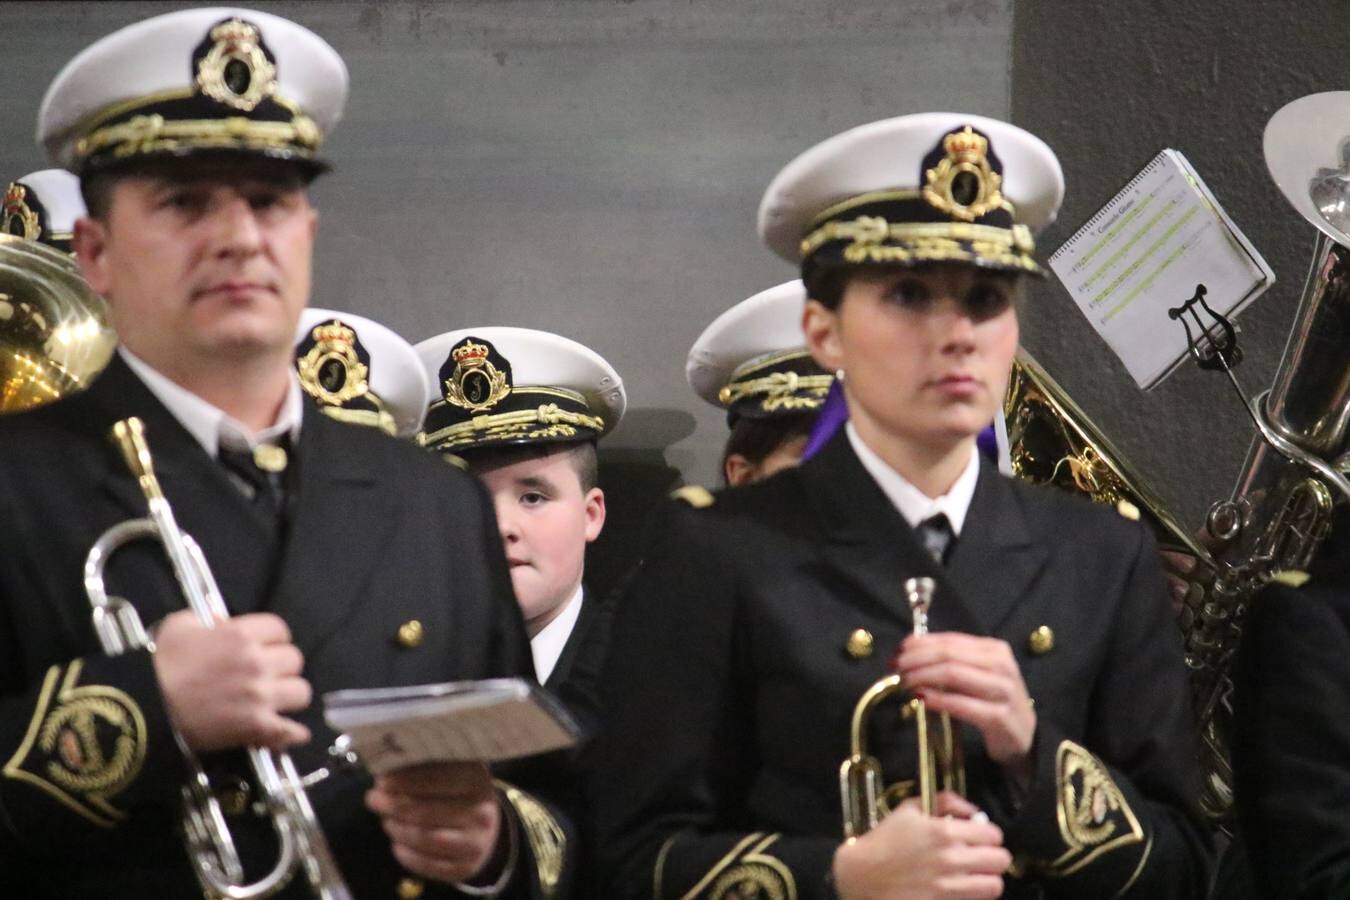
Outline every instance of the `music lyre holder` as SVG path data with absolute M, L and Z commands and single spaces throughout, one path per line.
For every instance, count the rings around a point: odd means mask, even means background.
M 1194 295 L 1180 306 L 1168 309 L 1169 318 L 1182 324 L 1187 336 L 1188 351 L 1202 369 L 1211 370 L 1228 369 L 1239 364 L 1244 356 L 1237 340 L 1237 330 L 1230 319 L 1211 308 L 1205 301 L 1207 290 L 1204 284 L 1197 284 Z M 1197 305 L 1215 322 L 1207 327 L 1201 320 Z M 1190 326 L 1185 317 L 1188 312 L 1195 323 L 1198 334 L 1193 335 Z
M 1227 375 L 1243 406 L 1264 441 L 1284 457 L 1317 472 L 1344 497 L 1350 499 L 1350 479 L 1336 467 L 1298 446 L 1271 422 L 1265 404 L 1269 389 L 1250 399 L 1246 394 L 1232 369 L 1243 360 L 1237 339 L 1237 329 L 1230 319 L 1216 311 L 1205 302 L 1206 286 L 1198 283 L 1194 295 L 1179 306 L 1168 310 L 1168 317 L 1182 324 L 1187 336 L 1188 351 L 1199 367 L 1208 370 L 1221 370 Z M 1207 327 L 1202 321 L 1197 306 L 1215 321 Z M 1188 312 L 1199 333 L 1193 334 L 1185 317 Z
M 1189 354 L 1201 369 L 1212 371 L 1221 370 L 1227 375 L 1244 407 L 1260 432 L 1266 433 L 1261 413 L 1244 392 L 1232 369 L 1242 361 L 1243 354 L 1238 344 L 1237 329 L 1230 319 L 1212 308 L 1205 300 L 1207 289 L 1202 282 L 1196 285 L 1194 295 L 1179 306 L 1167 309 L 1169 318 L 1180 322 L 1185 330 Z M 1193 334 L 1186 317 L 1188 313 L 1195 324 L 1198 333 Z M 1209 325 L 1204 324 L 1201 318 L 1201 310 L 1214 321 Z

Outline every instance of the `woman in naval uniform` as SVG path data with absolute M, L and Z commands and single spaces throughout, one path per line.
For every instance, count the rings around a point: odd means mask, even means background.
M 603 684 L 605 732 L 597 742 L 591 775 L 591 846 L 606 898 L 798 898 L 1203 896 L 1210 848 L 1194 802 L 1198 777 L 1180 637 L 1172 621 L 1154 543 L 1142 527 L 1088 502 L 1004 479 L 976 452 L 976 436 L 998 410 L 1019 339 L 1015 298 L 1023 274 L 1038 274 L 1031 234 L 1052 221 L 1064 188 L 1058 161 L 1046 145 L 1020 128 L 979 116 L 931 112 L 872 123 L 829 139 L 790 163 L 769 187 L 760 209 L 760 234 L 777 253 L 800 263 L 807 292 L 802 321 L 807 344 L 819 365 L 842 379 L 850 420 L 813 459 L 761 483 L 704 497 L 700 508 L 674 507 L 619 607 Z M 959 728 L 965 756 L 966 797 L 941 792 L 932 818 L 909 801 L 851 840 L 843 839 L 839 783 L 856 702 L 867 688 L 892 672 Z M 916 772 L 914 728 L 891 705 L 872 718 L 863 735 L 894 786 Z M 914 636 L 903 584 L 916 576 L 935 580 L 930 635 Z

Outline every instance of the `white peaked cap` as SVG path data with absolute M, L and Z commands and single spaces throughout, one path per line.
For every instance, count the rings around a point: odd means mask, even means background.
M 337 321 L 350 328 L 369 355 L 368 389 L 378 397 L 393 420 L 397 435 L 403 437 L 413 436 L 420 428 L 426 408 L 425 397 L 428 391 L 425 374 L 418 355 L 411 344 L 385 325 L 360 315 L 336 310 L 310 307 L 303 311 L 296 333 L 297 364 L 301 345 L 312 337 L 315 328 Z M 314 395 L 313 385 L 305 385 L 307 391 Z

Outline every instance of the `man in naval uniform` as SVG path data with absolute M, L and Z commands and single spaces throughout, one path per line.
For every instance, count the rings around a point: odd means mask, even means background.
M 515 590 L 530 636 L 534 664 L 540 682 L 569 699 L 575 684 L 568 684 L 580 651 L 606 606 L 599 600 L 585 596 L 583 581 L 586 547 L 601 534 L 605 518 L 605 497 L 597 482 L 596 442 L 620 423 L 627 402 L 618 372 L 594 351 L 572 340 L 548 332 L 514 327 L 483 327 L 447 332 L 417 344 L 432 386 L 423 441 L 430 450 L 459 457 L 484 484 L 493 500 Z
M 348 74 L 336 51 L 312 32 L 283 18 L 242 9 L 193 9 L 140 21 L 96 42 L 61 71 L 40 107 L 39 140 L 56 163 L 80 174 L 89 215 L 76 223 L 73 246 L 88 282 L 107 299 L 122 347 L 89 391 L 0 423 L 0 489 L 10 547 L 0 566 L 0 892 L 15 897 L 183 898 L 203 893 L 180 835 L 180 790 L 189 777 L 180 744 L 202 760 L 251 883 L 273 866 L 277 844 L 241 748 L 289 749 L 301 774 L 321 767 L 336 736 L 322 721 L 320 694 L 335 689 L 524 675 L 533 671 L 489 502 L 477 484 L 407 444 L 318 414 L 293 372 L 294 334 L 308 296 L 317 219 L 305 187 L 324 168 L 317 151 L 344 104 Z M 541 803 L 479 764 L 432 764 L 371 779 L 359 770 L 339 770 L 309 790 L 322 830 L 352 897 L 470 896 L 555 897 L 565 891 L 566 834 Z M 81 570 L 90 547 L 111 525 L 146 515 L 146 496 L 107 436 L 114 421 L 139 416 L 165 494 L 211 564 L 232 617 L 207 629 L 188 611 L 159 546 L 144 539 L 117 551 L 104 571 L 108 591 L 128 596 L 153 635 L 153 647 L 106 655 L 92 627 Z M 311 896 L 306 874 L 296 874 L 279 897 Z

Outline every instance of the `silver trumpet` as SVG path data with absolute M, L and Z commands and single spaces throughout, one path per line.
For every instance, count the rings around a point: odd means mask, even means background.
M 174 736 L 192 774 L 182 791 L 184 838 L 196 875 L 208 898 L 227 900 L 271 897 L 286 887 L 299 869 L 303 871 L 316 897 L 326 900 L 353 900 L 333 856 L 290 755 L 255 746 L 246 749 L 261 796 L 280 844 L 279 858 L 271 870 L 257 882 L 245 883 L 243 867 L 219 803 L 196 754 L 175 727 Z M 84 568 L 84 585 L 93 609 L 93 624 L 105 652 L 111 655 L 154 646 L 134 607 L 125 598 L 108 596 L 103 575 L 110 556 L 121 547 L 139 539 L 155 539 L 161 543 L 188 605 L 208 629 L 230 615 L 201 549 L 191 536 L 181 531 L 157 480 L 141 421 L 134 417 L 116 422 L 110 434 L 148 501 L 148 517 L 121 522 L 104 532 L 89 551 Z

